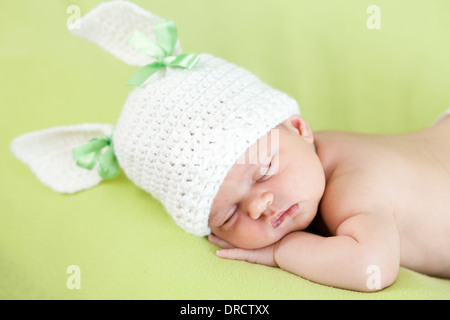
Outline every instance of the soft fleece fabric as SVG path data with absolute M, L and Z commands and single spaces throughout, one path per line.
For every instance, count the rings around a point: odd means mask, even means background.
M 91 44 L 70 35 L 65 24 L 76 11 L 67 11 L 74 1 L 65 0 L 42 3 L 32 0 L 12 1 L 0 2 L 0 203 L 0 299 L 418 299 L 450 299 L 450 281 L 427 276 L 402 268 L 395 284 L 381 292 L 368 294 L 346 291 L 313 283 L 279 269 L 216 258 L 214 253 L 217 248 L 206 240 L 189 234 L 177 227 L 158 202 L 134 185 L 122 175 L 114 181 L 104 181 L 94 188 L 75 195 L 60 195 L 42 185 L 23 163 L 14 158 L 9 149 L 10 140 L 22 133 L 60 125 L 87 122 L 114 123 L 130 90 L 125 83 L 137 69 L 126 65 Z M 450 104 L 450 19 L 450 4 L 447 0 L 425 1 L 377 1 L 381 14 L 381 29 L 369 30 L 365 24 L 371 14 L 365 11 L 372 1 L 351 0 L 339 1 L 259 1 L 157 0 L 153 1 L 135 0 L 137 4 L 161 16 L 172 18 L 176 23 L 186 52 L 208 52 L 248 68 L 264 81 L 294 97 L 314 130 L 333 129 L 375 133 L 400 133 L 429 126 Z M 72 265 L 78 266 L 81 273 L 81 289 L 69 289 L 67 268 Z M 83 15 L 101 1 L 81 0 L 76 2 Z

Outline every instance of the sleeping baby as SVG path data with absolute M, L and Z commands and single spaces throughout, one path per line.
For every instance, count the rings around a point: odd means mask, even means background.
M 292 115 L 246 151 L 228 173 L 212 205 L 209 223 L 213 233 L 208 239 L 224 249 L 217 252 L 217 256 L 279 267 L 312 281 L 332 286 L 361 291 L 371 291 L 389 286 L 396 278 L 399 266 L 439 277 L 450 278 L 450 208 L 450 151 L 447 147 L 450 136 L 450 116 L 443 116 L 434 126 L 414 133 L 399 135 L 370 135 L 330 131 L 312 133 L 308 123 L 300 116 Z M 374 270 L 379 276 L 378 286 L 368 285 L 367 280 Z M 303 231 L 312 224 L 316 233 Z M 271 141 L 272 135 L 278 139 L 277 144 Z
M 13 140 L 11 149 L 15 156 L 29 166 L 43 184 L 60 193 L 76 193 L 124 173 L 134 184 L 159 200 L 176 224 L 186 231 L 197 236 L 208 236 L 211 242 L 223 248 L 216 253 L 220 257 L 247 261 L 281 268 L 315 282 L 331 286 L 361 291 L 375 291 L 387 287 L 395 281 L 400 266 L 439 277 L 450 277 L 450 184 L 450 151 L 447 147 L 450 136 L 450 117 L 442 117 L 433 127 L 411 134 L 387 136 L 332 132 L 312 132 L 294 99 L 262 82 L 258 77 L 241 67 L 209 54 L 183 53 L 174 21 L 163 19 L 127 1 L 103 2 L 69 28 L 72 33 L 96 44 L 123 62 L 140 67 L 127 83 L 136 87 L 130 94 L 115 125 L 90 123 L 57 127 L 25 134 Z

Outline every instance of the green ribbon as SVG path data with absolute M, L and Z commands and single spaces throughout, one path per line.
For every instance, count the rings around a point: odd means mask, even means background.
M 73 155 L 77 165 L 88 170 L 92 170 L 98 161 L 99 164 L 99 175 L 104 179 L 111 179 L 116 178 L 119 174 L 120 170 L 117 159 L 114 153 L 112 138 L 112 136 L 102 136 L 93 139 L 86 144 L 73 148 Z M 104 147 L 109 147 L 103 154 L 101 152 Z
M 128 43 L 141 52 L 158 61 L 156 61 L 139 69 L 128 82 L 127 85 L 138 86 L 142 85 L 150 76 L 159 70 L 166 67 L 173 67 L 184 68 L 190 70 L 197 64 L 200 58 L 195 54 L 184 54 L 173 56 L 172 53 L 178 40 L 178 33 L 175 24 L 172 20 L 166 20 L 156 24 L 154 27 L 154 32 L 156 43 L 151 40 L 143 33 L 137 30 L 133 33 L 128 41 Z

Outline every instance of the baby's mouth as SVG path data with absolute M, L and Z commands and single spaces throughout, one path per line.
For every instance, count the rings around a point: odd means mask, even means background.
M 298 211 L 299 205 L 297 204 L 295 204 L 291 206 L 291 207 L 284 211 L 281 211 L 274 215 L 271 219 L 271 224 L 273 228 L 277 228 L 284 220 L 287 217 L 295 215 Z

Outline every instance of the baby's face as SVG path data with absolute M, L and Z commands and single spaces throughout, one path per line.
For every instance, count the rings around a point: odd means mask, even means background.
M 325 183 L 324 171 L 320 161 L 315 151 L 311 129 L 304 119 L 298 116 L 293 116 L 272 130 L 264 137 L 260 139 L 244 153 L 228 173 L 215 198 L 212 205 L 209 219 L 209 223 L 212 233 L 226 241 L 240 248 L 260 248 L 276 242 L 292 231 L 305 229 L 313 219 L 324 191 Z

